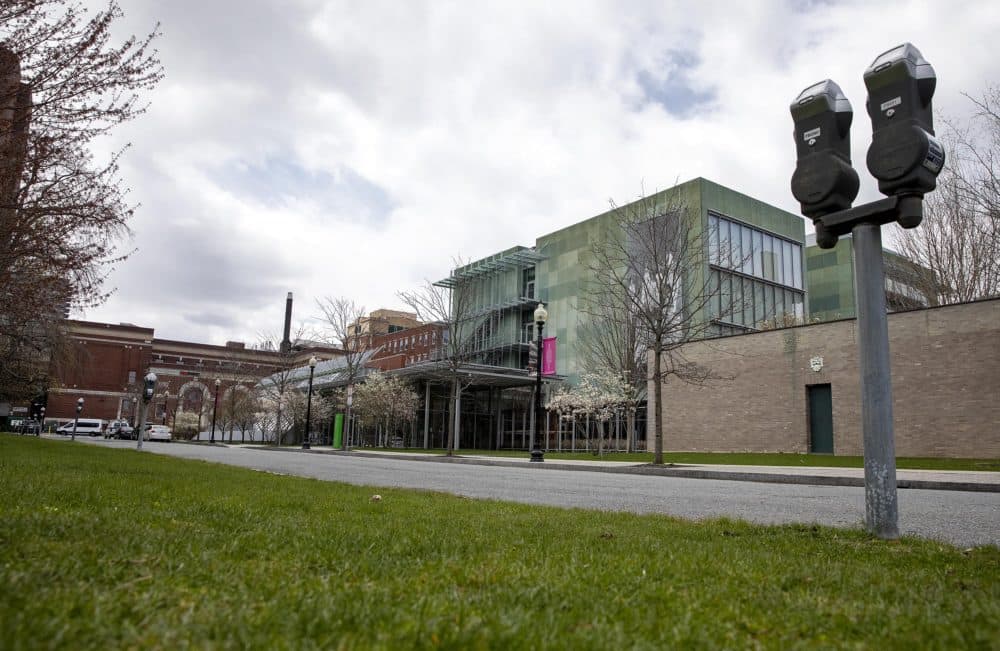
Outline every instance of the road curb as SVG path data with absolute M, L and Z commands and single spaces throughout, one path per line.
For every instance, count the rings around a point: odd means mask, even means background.
M 655 466 L 651 464 L 615 466 L 571 464 L 548 461 L 541 463 L 529 463 L 506 460 L 502 458 L 490 459 L 457 456 L 453 457 L 402 453 L 390 455 L 351 450 L 347 451 L 287 448 L 262 447 L 253 449 L 371 458 L 504 467 L 531 468 L 541 470 L 562 470 L 642 475 L 694 479 L 713 479 L 718 480 L 805 485 L 864 487 L 864 478 L 807 474 L 778 474 L 715 470 L 674 465 Z M 979 483 L 975 482 L 908 479 L 897 479 L 897 489 L 941 490 L 1000 493 L 1000 483 Z

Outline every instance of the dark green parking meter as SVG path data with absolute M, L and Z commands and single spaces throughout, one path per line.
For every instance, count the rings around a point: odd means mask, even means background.
M 868 90 L 867 109 L 872 122 L 873 139 L 867 155 L 867 168 L 877 180 L 880 192 L 888 196 L 898 196 L 900 200 L 900 214 L 897 221 L 904 227 L 911 228 L 918 226 L 922 220 L 922 196 L 936 188 L 936 179 L 944 164 L 945 154 L 942 145 L 934 138 L 932 100 L 936 86 L 936 76 L 933 68 L 912 44 L 904 43 L 878 56 L 862 76 Z
M 837 236 L 827 231 L 817 219 L 825 215 L 850 208 L 859 191 L 859 178 L 851 163 L 850 134 L 853 112 L 850 103 L 837 84 L 830 80 L 824 80 L 803 90 L 789 108 L 794 122 L 797 162 L 791 181 L 792 195 L 800 202 L 803 215 L 814 220 L 818 245 L 823 248 L 831 248 L 836 244 Z

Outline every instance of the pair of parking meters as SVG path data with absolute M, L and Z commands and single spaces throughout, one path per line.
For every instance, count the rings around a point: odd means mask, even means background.
M 859 189 L 859 177 L 851 165 L 850 150 L 851 105 L 837 84 L 829 79 L 804 89 L 791 106 L 798 159 L 791 183 L 792 193 L 801 204 L 802 214 L 814 221 L 817 243 L 822 249 L 834 248 L 840 235 L 853 234 L 858 346 L 865 481 L 866 528 L 880 537 L 891 539 L 899 537 L 889 346 L 884 288 L 881 225 L 895 221 L 909 229 L 921 223 L 923 195 L 934 190 L 944 162 L 944 150 L 934 138 L 931 101 L 937 83 L 933 69 L 913 45 L 906 43 L 879 55 L 863 75 L 868 92 L 867 109 L 872 122 L 873 134 L 866 165 L 887 198 L 852 208 Z
M 912 44 L 906 43 L 879 55 L 863 74 L 868 93 L 866 105 L 873 126 L 873 139 L 867 155 L 867 168 L 878 181 L 879 190 L 891 199 L 851 209 L 860 187 L 858 175 L 851 165 L 850 131 L 853 115 L 851 104 L 835 82 L 826 80 L 810 86 L 801 92 L 790 108 L 795 127 L 797 163 L 791 182 L 792 194 L 801 203 L 802 214 L 814 221 L 818 246 L 833 249 L 839 236 L 849 233 L 854 225 L 864 222 L 883 223 L 897 221 L 905 228 L 917 227 L 922 219 L 922 197 L 936 187 L 936 179 L 944 163 L 944 150 L 934 137 L 931 101 L 935 90 L 936 78 L 933 68 Z

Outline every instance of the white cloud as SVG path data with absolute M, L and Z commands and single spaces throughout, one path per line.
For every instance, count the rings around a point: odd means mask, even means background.
M 119 293 L 86 318 L 153 325 L 159 336 L 217 343 L 230 339 L 256 340 L 258 332 L 280 330 L 285 290 L 295 291 L 297 318 L 314 315 L 316 297 L 344 294 L 370 307 L 399 307 L 395 292 L 446 275 L 452 256 L 481 257 L 605 211 L 608 199 L 629 200 L 643 184 L 650 191 L 701 175 L 794 212 L 797 208 L 787 186 L 795 162 L 788 105 L 803 87 L 828 76 L 838 81 L 855 105 L 854 158 L 863 180 L 863 200 L 878 196 L 863 164 L 870 136 L 861 73 L 877 54 L 907 39 L 920 48 L 939 74 L 936 108 L 958 117 L 969 111 L 961 92 L 975 93 L 998 78 L 1000 12 L 986 2 L 886 2 L 661 3 L 321 2 L 161 3 L 135 0 L 122 27 L 135 33 L 163 20 L 160 48 L 167 75 L 148 114 L 119 135 L 134 142 L 123 172 L 142 208 L 134 223 L 139 252 L 111 277 Z

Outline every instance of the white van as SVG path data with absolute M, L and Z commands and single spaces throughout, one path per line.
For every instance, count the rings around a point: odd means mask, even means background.
M 102 434 L 106 426 L 106 421 L 99 419 L 80 418 L 76 423 L 76 435 L 81 435 L 98 436 Z M 72 435 L 75 421 L 70 421 L 59 427 L 55 432 L 65 435 Z

